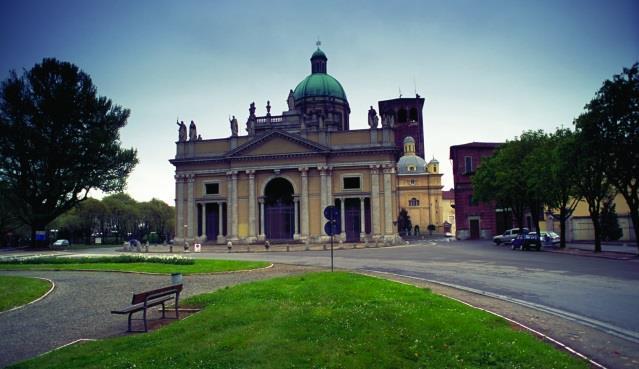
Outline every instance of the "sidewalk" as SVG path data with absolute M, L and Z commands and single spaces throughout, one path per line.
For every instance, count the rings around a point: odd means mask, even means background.
M 602 251 L 598 253 L 594 253 L 594 244 L 588 243 L 567 243 L 566 248 L 562 249 L 557 246 L 548 246 L 544 247 L 544 250 L 550 252 L 567 254 L 591 257 L 596 257 L 620 260 L 628 260 L 639 259 L 638 250 L 635 243 L 619 244 L 602 244 Z

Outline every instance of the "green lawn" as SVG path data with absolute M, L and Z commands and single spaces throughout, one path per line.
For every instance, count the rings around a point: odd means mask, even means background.
M 17 306 L 23 305 L 36 299 L 45 294 L 51 287 L 51 283 L 48 281 L 40 279 L 26 277 L 10 276 L 0 276 L 0 311 L 5 311 Z
M 198 259 L 192 264 L 181 265 L 143 262 L 123 263 L 113 263 L 109 262 L 91 263 L 84 262 L 80 263 L 31 264 L 0 264 L 0 270 L 85 270 L 108 271 L 124 271 L 139 272 L 162 273 L 181 273 L 185 275 L 191 274 L 204 273 L 224 272 L 229 271 L 261 268 L 269 265 L 271 263 L 255 261 L 213 260 L 202 260 Z
M 301 276 L 286 277 L 240 285 L 187 299 L 184 303 L 205 308 L 200 313 L 151 333 L 108 339 L 71 346 L 17 365 L 12 368 L 294 368 L 589 368 L 586 363 L 558 350 L 525 332 L 513 330 L 506 321 L 419 288 L 355 274 L 343 273 L 314 273 Z

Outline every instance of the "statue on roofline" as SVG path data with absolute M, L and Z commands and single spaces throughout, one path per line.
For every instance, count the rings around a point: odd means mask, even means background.
M 376 110 L 372 107 L 374 106 L 370 106 L 370 108 L 368 112 L 368 121 L 369 127 L 373 129 L 377 128 L 379 121 Z
M 232 119 L 229 120 L 232 134 L 232 136 L 237 136 L 238 134 L 238 122 L 235 116 L 233 114 Z
M 179 135 L 178 140 L 181 142 L 186 141 L 187 137 L 186 130 L 186 126 L 183 121 L 179 122 L 176 122 L 176 123 L 179 127 Z
M 189 127 L 189 140 L 192 141 L 196 141 L 197 139 L 197 131 L 196 126 L 193 120 L 192 120 Z

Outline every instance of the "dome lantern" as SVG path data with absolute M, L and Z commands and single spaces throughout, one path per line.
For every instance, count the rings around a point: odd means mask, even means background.
M 324 52 L 320 48 L 321 42 L 317 40 L 316 46 L 317 44 L 317 49 L 312 55 L 310 60 L 313 74 L 320 73 L 327 73 L 327 58 Z

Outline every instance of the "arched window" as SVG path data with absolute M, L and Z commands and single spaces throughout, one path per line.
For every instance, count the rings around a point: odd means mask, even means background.
M 418 115 L 417 110 L 416 108 L 412 108 L 410 111 L 409 117 L 411 122 L 416 121 L 418 121 Z
M 418 206 L 419 206 L 419 200 L 413 197 L 413 198 L 409 200 L 409 206 L 413 207 Z
M 399 110 L 398 115 L 398 123 L 405 123 L 407 120 L 407 113 L 406 109 L 403 109 L 403 108 Z

